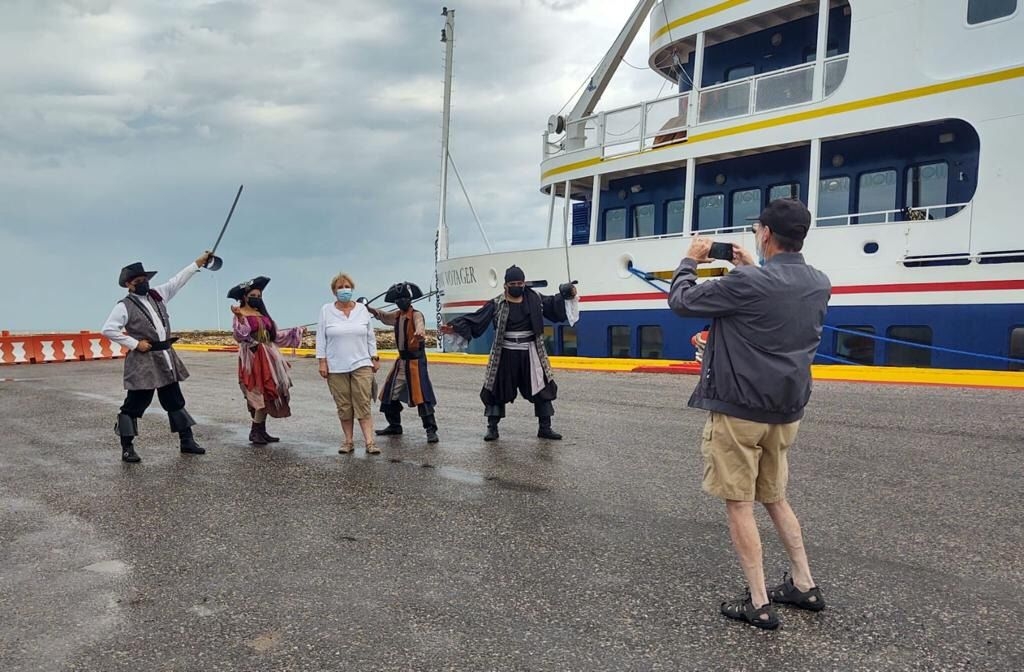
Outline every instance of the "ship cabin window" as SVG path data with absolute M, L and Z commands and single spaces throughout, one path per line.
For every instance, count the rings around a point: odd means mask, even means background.
M 661 326 L 641 326 L 639 329 L 640 345 L 640 357 L 645 358 L 660 359 L 663 355 L 663 334 Z
M 795 199 L 799 200 L 800 196 L 800 187 L 799 183 L 790 183 L 786 184 L 776 185 L 771 187 L 769 193 L 769 202 L 779 199 Z
M 633 232 L 636 237 L 644 237 L 656 235 L 655 224 L 655 207 L 652 203 L 634 206 L 632 211 L 633 215 Z
M 818 215 L 819 225 L 824 226 L 846 224 L 848 220 L 847 216 L 850 212 L 850 178 L 846 176 L 836 176 L 820 180 L 819 186 Z
M 760 215 L 761 209 L 761 189 L 754 189 L 740 190 L 732 192 L 732 213 L 731 226 L 741 228 L 750 226 L 751 220 L 755 219 Z
M 554 327 L 550 325 L 546 325 L 543 329 L 543 339 L 546 351 L 549 356 L 555 354 L 555 332 Z
M 967 5 L 967 23 L 970 25 L 975 25 L 1010 16 L 1016 12 L 1017 8 L 1018 0 L 968 0 Z
M 803 63 L 809 63 L 816 60 L 816 46 L 811 46 L 804 49 L 803 56 Z M 833 42 L 829 42 L 826 48 L 826 58 L 830 58 L 839 55 L 840 51 L 837 45 Z
M 1010 337 L 1010 347 L 1009 356 L 1014 359 L 1024 360 L 1024 326 L 1019 326 L 1012 329 Z M 1019 371 L 1024 369 L 1024 364 L 1016 362 L 1011 362 L 1008 369 Z
M 684 200 L 680 199 L 666 202 L 666 234 L 682 233 L 684 228 Z
M 626 208 L 616 208 L 607 210 L 604 217 L 604 223 L 602 240 L 608 241 L 625 239 L 629 237 L 627 227 Z
M 577 333 L 575 327 L 565 326 L 560 326 L 561 342 L 561 354 L 565 356 L 577 356 L 578 352 L 578 348 Z
M 629 326 L 611 326 L 609 329 L 609 353 L 610 357 L 626 358 L 630 357 L 631 339 L 631 331 Z
M 917 217 L 925 219 L 938 219 L 946 217 L 953 213 L 947 212 L 952 208 L 934 208 L 948 203 L 948 164 L 944 161 L 911 167 L 907 169 L 905 206 L 910 209 L 924 209 Z
M 886 363 L 891 366 L 924 367 L 931 366 L 931 350 L 906 344 L 886 342 Z M 886 336 L 890 338 L 928 346 L 932 345 L 932 328 L 925 326 L 894 326 L 887 329 Z
M 733 81 L 753 76 L 756 72 L 754 64 L 744 64 L 742 65 L 732 67 L 726 70 L 725 75 L 725 81 Z
M 863 365 L 869 365 L 874 364 L 875 328 L 870 326 L 843 326 L 839 329 L 859 332 L 865 335 L 837 332 L 835 336 L 834 351 L 836 356 L 852 363 Z
M 711 194 L 703 196 L 698 199 L 697 218 L 697 223 L 696 230 L 702 231 L 725 228 L 725 198 L 723 194 Z
M 855 223 L 880 223 L 894 219 L 892 211 L 896 209 L 897 193 L 897 172 L 893 169 L 860 174 L 858 189 L 858 213 L 881 213 L 877 214 L 861 215 L 857 217 Z

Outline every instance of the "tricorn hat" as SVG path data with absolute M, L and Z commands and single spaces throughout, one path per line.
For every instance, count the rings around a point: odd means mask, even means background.
M 156 275 L 157 271 L 146 271 L 141 262 L 135 262 L 126 266 L 121 269 L 118 284 L 122 287 L 127 287 L 128 282 L 133 279 L 140 276 L 145 276 L 150 279 Z
M 227 295 L 228 298 L 236 301 L 240 301 L 253 289 L 257 289 L 262 292 L 270 281 L 270 277 L 258 276 L 250 280 L 242 283 L 231 288 Z
M 385 296 L 385 303 L 394 303 L 400 298 L 407 298 L 414 300 L 423 296 L 423 292 L 416 284 L 409 282 L 400 282 L 392 285 L 388 290 Z

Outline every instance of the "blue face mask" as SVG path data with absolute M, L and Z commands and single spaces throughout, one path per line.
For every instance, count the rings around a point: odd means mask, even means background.
M 344 288 L 336 291 L 337 299 L 341 302 L 346 303 L 351 301 L 353 296 L 353 289 L 349 288 Z

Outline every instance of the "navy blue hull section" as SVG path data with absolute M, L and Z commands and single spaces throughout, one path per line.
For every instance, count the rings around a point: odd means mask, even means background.
M 826 321 L 827 326 L 848 329 L 871 329 L 876 336 L 928 342 L 934 346 L 1001 357 L 1024 357 L 1022 352 L 1011 353 L 1011 339 L 1014 329 L 1024 330 L 1024 304 L 960 305 L 871 306 L 830 306 Z M 646 310 L 585 310 L 574 329 L 564 325 L 550 326 L 548 336 L 549 350 L 554 354 L 569 354 L 590 357 L 627 357 L 690 360 L 695 355 L 690 338 L 708 324 L 710 320 L 676 317 L 666 307 Z M 844 335 L 826 328 L 819 354 L 864 363 L 950 368 L 1003 370 L 1022 367 L 995 360 L 911 347 L 863 337 Z M 470 352 L 486 354 L 493 337 L 490 332 L 471 344 Z M 818 363 L 834 363 L 831 359 L 820 357 Z M 1024 342 L 1024 338 L 1018 333 L 1018 341 Z

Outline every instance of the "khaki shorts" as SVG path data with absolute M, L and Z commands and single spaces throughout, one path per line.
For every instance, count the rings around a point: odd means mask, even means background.
M 788 478 L 787 452 L 796 437 L 800 421 L 784 424 L 758 423 L 718 413 L 711 413 L 703 430 L 702 452 L 705 464 L 702 488 L 710 494 L 726 500 L 773 503 L 784 499 Z
M 374 378 L 373 370 L 369 365 L 346 373 L 329 373 L 327 381 L 336 405 L 339 418 L 344 421 L 351 421 L 355 419 L 365 419 L 371 417 L 371 403 Z

